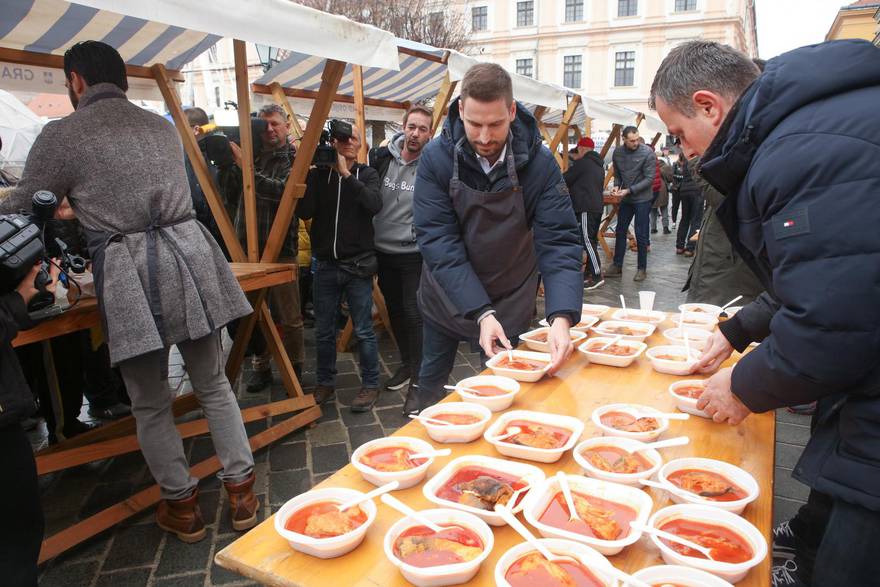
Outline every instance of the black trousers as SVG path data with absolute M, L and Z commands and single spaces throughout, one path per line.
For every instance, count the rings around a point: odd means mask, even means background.
M 678 215 L 681 199 L 678 190 L 670 191 L 672 201 L 671 212 L 671 220 L 673 223 L 677 222 Z
M 416 294 L 419 286 L 422 264 L 421 253 L 395 254 L 387 254 L 379 252 L 377 256 L 378 262 L 378 283 L 386 302 L 391 324 L 403 364 L 408 369 L 412 383 L 418 383 L 418 379 L 422 360 L 422 318 L 418 307 Z
M 686 196 L 681 198 L 682 214 L 681 220 L 678 225 L 676 239 L 676 248 L 692 251 L 696 249 L 696 243 L 689 240 L 699 228 L 702 223 L 704 200 L 703 195 L 698 196 Z
M 598 242 L 598 231 L 601 223 L 602 213 L 581 212 L 577 217 L 584 249 L 587 254 L 587 259 L 584 273 L 595 281 L 601 280 L 601 263 Z
M 3 472 L 3 479 L 0 483 L 0 583 L 16 587 L 37 586 L 37 563 L 44 531 L 44 521 L 41 507 L 36 467 L 31 446 L 20 425 L 16 424 L 0 428 L 0 468 Z

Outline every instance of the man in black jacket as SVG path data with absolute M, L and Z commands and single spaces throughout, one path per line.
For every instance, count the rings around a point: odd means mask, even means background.
M 569 167 L 563 176 L 570 193 L 575 214 L 578 220 L 584 248 L 587 256 L 586 269 L 588 276 L 585 280 L 585 289 L 595 289 L 603 284 L 597 236 L 604 207 L 603 199 L 604 179 L 605 173 L 602 160 L 594 148 L 594 141 L 589 137 L 582 137 L 578 142 L 575 152 L 571 154 Z
M 727 197 L 716 212 L 733 246 L 761 280 L 767 292 L 719 326 L 696 368 L 714 370 L 736 349 L 742 351 L 755 339 L 763 344 L 711 378 L 699 404 L 719 422 L 738 423 L 750 414 L 818 400 L 810 440 L 794 470 L 794 477 L 812 488 L 811 503 L 824 500 L 831 505 L 823 515 L 798 516 L 789 527 L 800 538 L 794 565 L 780 572 L 775 585 L 875 585 L 880 574 L 880 358 L 880 242 L 874 228 L 880 224 L 878 159 L 880 126 L 875 107 L 880 101 L 880 49 L 864 41 L 836 41 L 797 49 L 767 62 L 763 75 L 747 57 L 724 45 L 696 40 L 676 47 L 662 63 L 651 89 L 651 102 L 688 157 L 702 155 L 701 176 Z M 808 559 L 815 550 L 815 567 L 811 573 Z
M 337 165 L 332 169 L 315 168 L 309 173 L 306 193 L 297 210 L 297 215 L 304 219 L 313 218 L 310 233 L 312 253 L 316 260 L 314 280 L 315 332 L 317 352 L 317 386 L 313 396 L 319 404 L 335 397 L 336 355 L 336 326 L 342 295 L 347 299 L 354 333 L 358 341 L 362 387 L 352 403 L 351 410 L 355 412 L 369 411 L 378 399 L 378 349 L 372 322 L 372 286 L 377 267 L 374 245 L 373 216 L 383 208 L 378 173 L 371 167 L 356 162 L 361 140 L 361 129 L 352 125 L 352 136 L 345 140 L 335 138 L 331 141 L 337 152 Z

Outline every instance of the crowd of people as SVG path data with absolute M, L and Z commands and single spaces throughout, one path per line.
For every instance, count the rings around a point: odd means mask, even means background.
M 460 341 L 479 347 L 484 360 L 514 346 L 535 316 L 536 295 L 543 286 L 552 374 L 573 352 L 568 329 L 579 321 L 585 292 L 621 276 L 633 223 L 637 282 L 646 279 L 651 235 L 676 229 L 676 253 L 693 258 L 685 289 L 688 300 L 717 304 L 743 294 L 744 307 L 713 334 L 696 369 L 711 376 L 699 405 L 718 421 L 736 425 L 752 413 L 817 401 L 810 440 L 794 474 L 813 491 L 798 516 L 775 531 L 774 553 L 790 559 L 774 576 L 775 585 L 868 585 L 880 575 L 875 549 L 880 532 L 880 384 L 880 279 L 877 240 L 868 229 L 880 209 L 869 199 L 880 192 L 873 110 L 880 99 L 880 61 L 875 47 L 861 42 L 828 43 L 791 52 L 764 65 L 716 42 L 694 41 L 675 47 L 659 68 L 651 92 L 652 105 L 677 141 L 656 154 L 631 126 L 621 130 L 622 145 L 612 152 L 613 185 L 591 137 L 578 140 L 565 175 L 542 141 L 535 117 L 514 99 L 510 75 L 497 64 L 477 64 L 468 71 L 435 139 L 433 111 L 419 104 L 405 111 L 401 131 L 359 163 L 364 128 L 333 133 L 334 164 L 312 168 L 278 259 L 298 266 L 303 279 L 272 288 L 267 299 L 285 351 L 299 377 L 304 367 L 304 322 L 314 323 L 317 403 L 332 401 L 336 393 L 337 336 L 345 317 L 351 320 L 359 358 L 361 389 L 351 403 L 352 412 L 372 410 L 384 389 L 406 391 L 404 413 L 415 414 L 442 399 Z M 166 380 L 169 348 L 176 344 L 210 427 L 235 530 L 247 530 L 258 522 L 253 459 L 232 386 L 224 374 L 220 332 L 253 311 L 228 267 L 229 257 L 201 186 L 171 123 L 128 102 L 125 64 L 112 46 L 90 40 L 70 47 L 63 61 L 74 114 L 47 125 L 33 147 L 21 179 L 2 177 L 10 187 L 0 201 L 0 214 L 27 208 L 35 190 L 51 190 L 62 202 L 55 216 L 90 260 L 103 321 L 103 339 L 81 333 L 51 343 L 70 363 L 56 364 L 63 390 L 61 422 L 49 425 L 61 437 L 76 435 L 83 388 L 96 417 L 135 416 L 139 445 L 162 493 L 156 523 L 188 543 L 205 537 L 198 492 L 175 427 Z M 32 450 L 19 423 L 30 414 L 41 360 L 10 347 L 17 331 L 32 326 L 25 307 L 36 291 L 33 271 L 15 290 L 0 296 L 0 404 L 0 466 L 15 473 L 19 482 L 0 484 L 0 573 L 17 585 L 35 584 L 42 523 Z M 257 232 L 261 251 L 266 243 L 297 153 L 285 110 L 272 104 L 259 110 L 259 147 L 254 154 Z M 185 113 L 227 213 L 244 241 L 243 155 L 198 107 Z M 374 276 L 385 299 L 402 366 L 381 385 L 373 309 Z M 273 382 L 267 344 L 255 333 L 247 347 L 252 363 L 244 383 L 248 392 L 262 391 Z M 618 206 L 613 263 L 603 270 L 597 235 L 608 201 Z M 763 343 L 731 368 L 720 364 L 752 342 Z

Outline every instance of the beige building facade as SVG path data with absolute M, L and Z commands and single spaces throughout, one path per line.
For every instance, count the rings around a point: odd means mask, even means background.
M 874 16 L 880 15 L 880 0 L 858 0 L 847 5 L 841 7 L 832 24 L 826 36 L 826 41 L 840 39 L 860 39 L 872 41 L 880 38 L 880 31 L 878 31 L 878 23 Z
M 512 71 L 578 90 L 590 97 L 648 113 L 648 94 L 653 77 L 662 60 L 674 46 L 687 41 L 699 39 L 717 41 L 731 45 L 751 56 L 758 56 L 754 0 L 457 0 L 451 3 L 451 10 L 463 10 L 472 31 L 467 52 L 477 57 L 498 63 Z

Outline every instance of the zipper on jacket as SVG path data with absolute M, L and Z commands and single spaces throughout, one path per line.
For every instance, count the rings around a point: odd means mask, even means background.
M 338 228 L 339 215 L 341 200 L 341 175 L 338 175 L 337 205 L 336 210 L 334 228 L 333 251 L 333 255 L 335 259 L 339 259 L 337 252 Z M 359 167 L 355 174 L 357 179 L 359 180 Z

